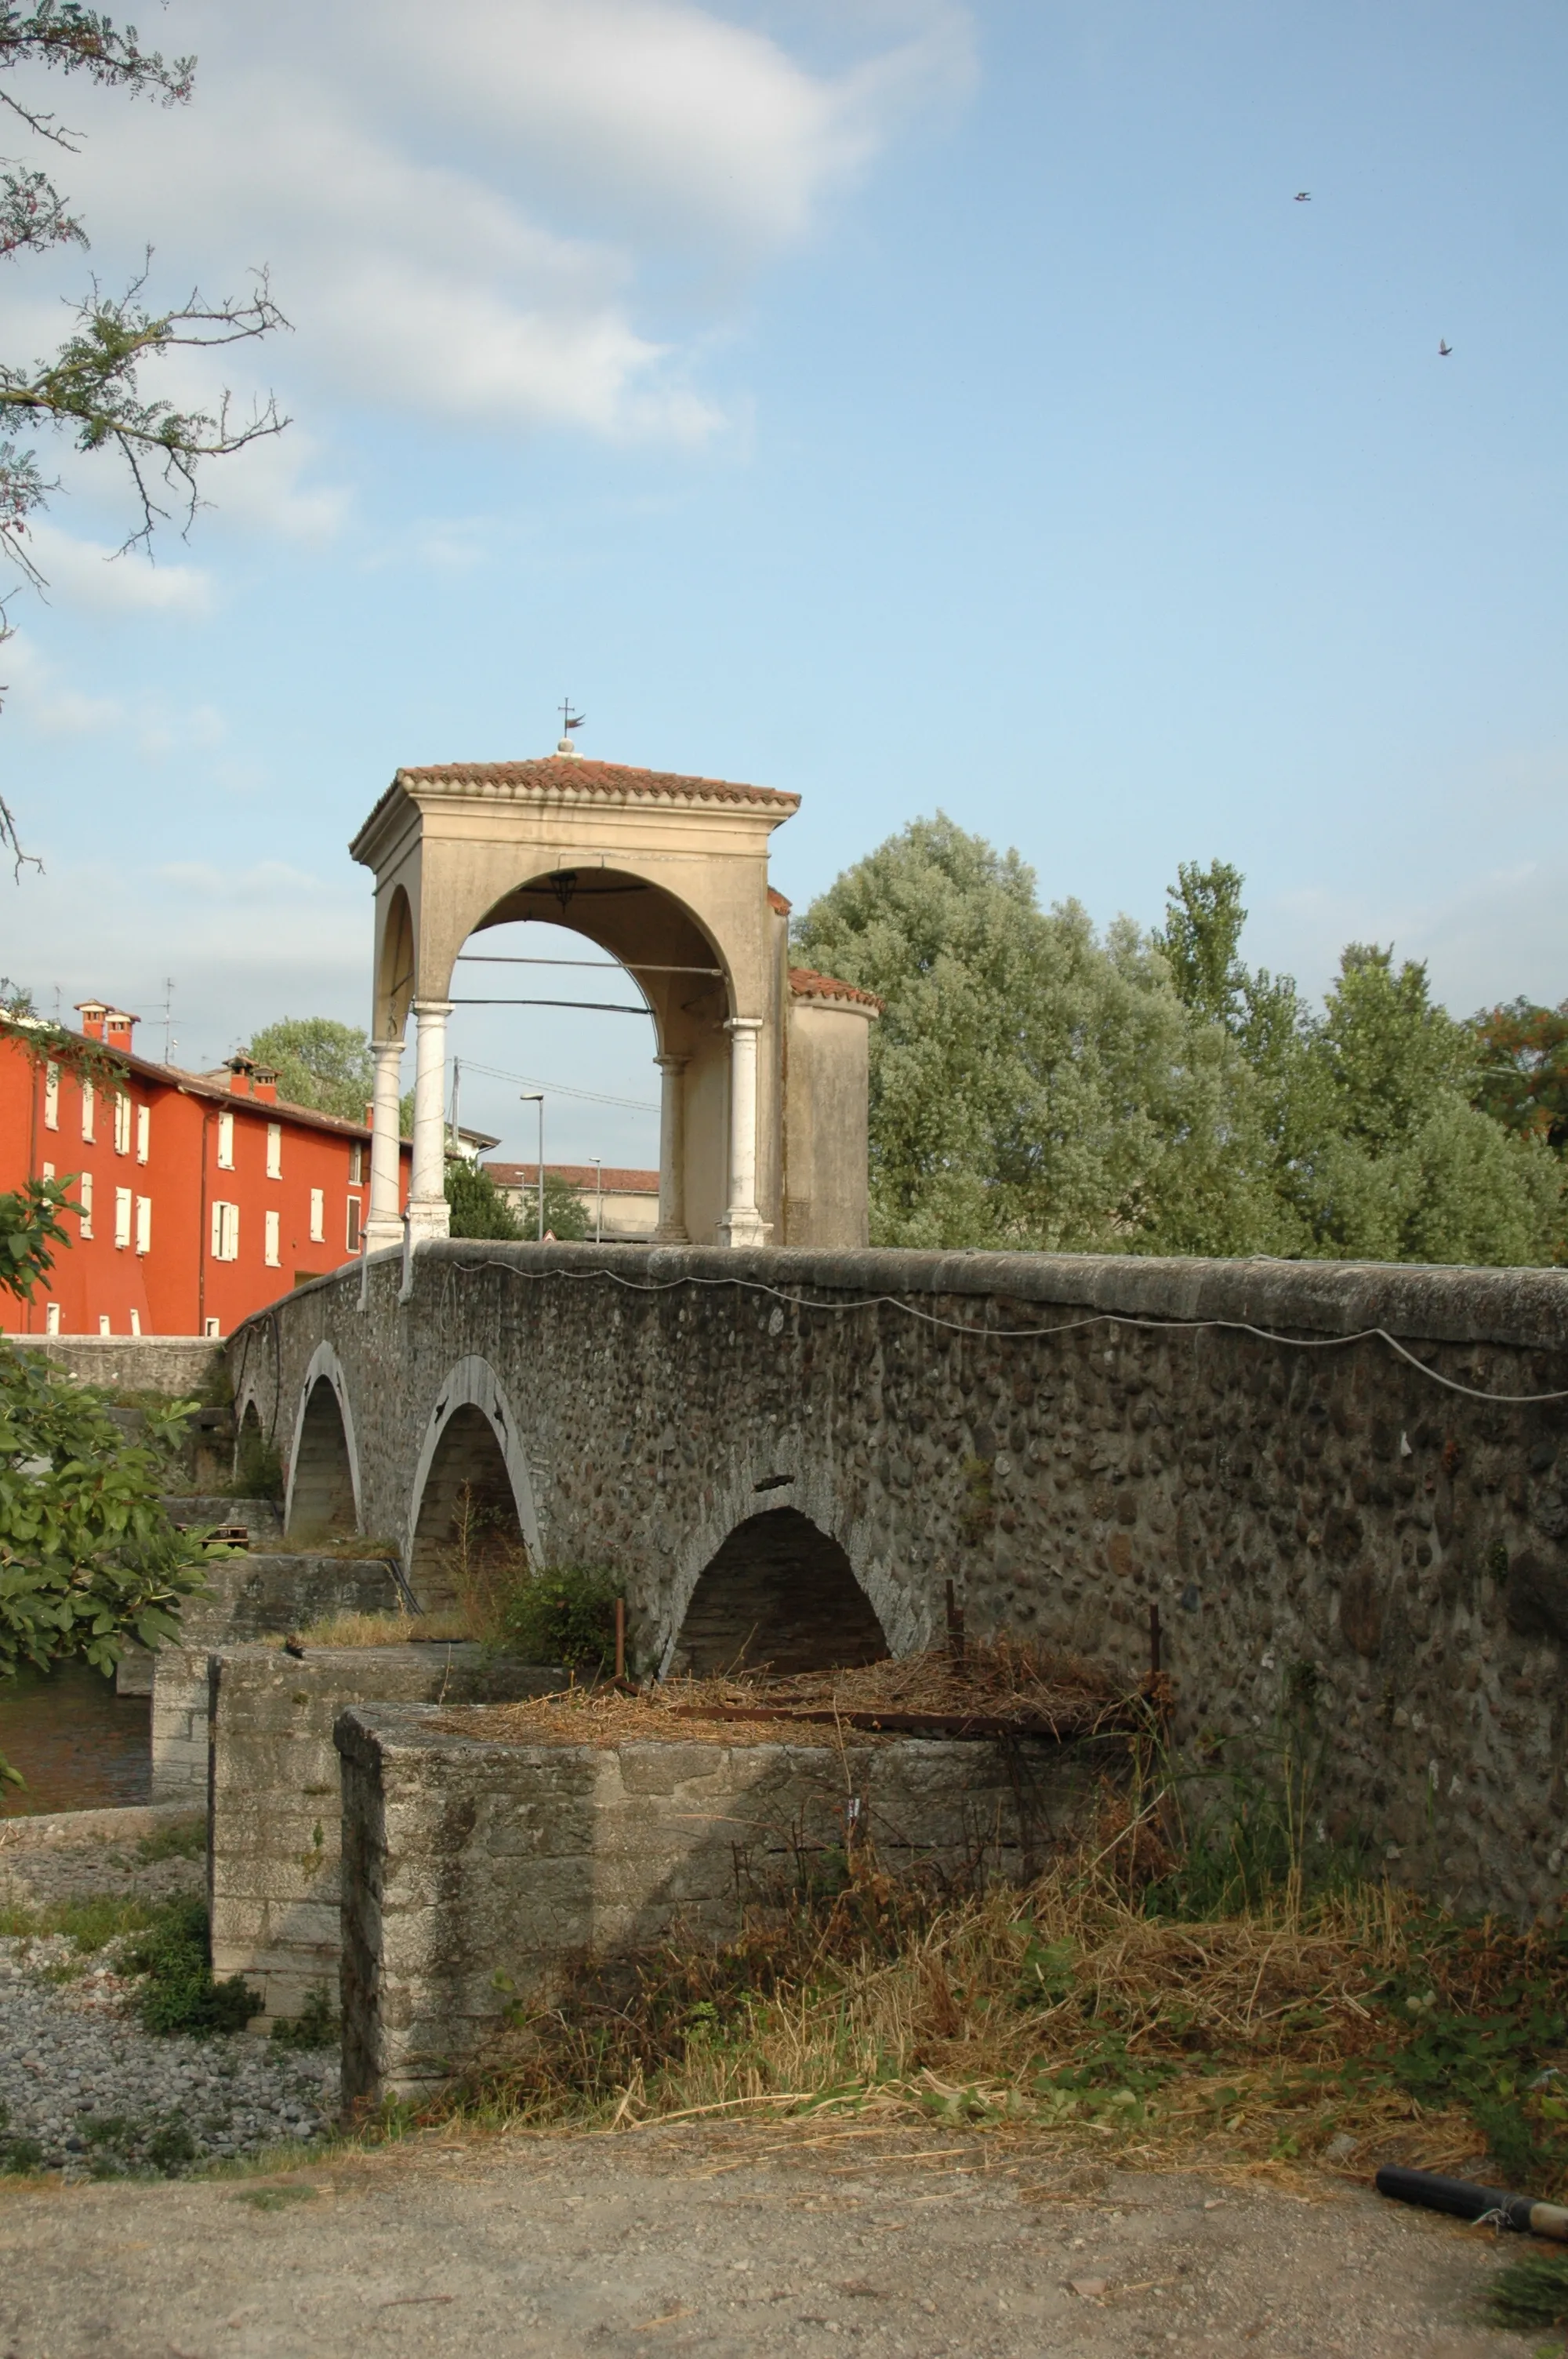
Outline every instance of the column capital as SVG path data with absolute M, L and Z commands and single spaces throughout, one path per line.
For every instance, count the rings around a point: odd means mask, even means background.
M 736 1015 L 726 1019 L 724 1028 L 732 1035 L 761 1032 L 765 1019 L 761 1016 L 749 1016 Z
M 660 1053 L 654 1060 L 657 1068 L 665 1072 L 677 1073 L 685 1070 L 690 1060 L 689 1056 Z
M 387 1056 L 395 1052 L 401 1057 L 405 1044 L 401 1035 L 381 1038 L 372 1038 L 369 1044 L 372 1050 L 378 1058 Z
M 453 1012 L 454 1003 L 442 999 L 427 999 L 416 998 L 411 1004 L 416 1018 L 439 1017 L 444 1018 Z

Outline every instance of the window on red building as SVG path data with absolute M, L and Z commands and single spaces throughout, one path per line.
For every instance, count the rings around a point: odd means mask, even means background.
M 324 1190 L 312 1188 L 309 1200 L 310 1209 L 309 1235 L 312 1242 L 323 1242 L 325 1237 Z
M 218 1123 L 217 1163 L 221 1169 L 232 1169 L 234 1166 L 234 1119 L 232 1112 L 225 1111 L 219 1113 Z
M 116 1154 L 128 1155 L 132 1150 L 132 1103 L 127 1094 L 121 1091 L 115 1094 L 114 1102 L 114 1144 Z
M 144 1256 L 150 1252 L 151 1240 L 152 1201 L 146 1196 L 136 1199 L 135 1249 L 138 1256 Z
M 77 1180 L 77 1194 L 81 1208 L 81 1237 L 91 1240 L 93 1234 L 92 1223 L 93 1183 L 92 1175 L 90 1171 L 81 1173 Z
M 46 1064 L 44 1089 L 44 1122 L 47 1128 L 56 1131 L 59 1127 L 59 1070 L 58 1063 L 50 1061 Z
M 114 1243 L 116 1249 L 128 1249 L 132 1244 L 133 1223 L 133 1191 L 130 1188 L 121 1187 L 115 1189 Z
M 362 1185 L 364 1177 L 363 1163 L 363 1143 L 356 1141 L 351 1145 L 349 1177 L 351 1185 Z
M 346 1243 L 349 1253 L 353 1254 L 359 1251 L 361 1230 L 361 1204 L 357 1198 L 349 1198 L 347 1207 Z
M 211 1253 L 213 1258 L 222 1261 L 237 1261 L 239 1250 L 239 1205 L 219 1200 L 212 1204 Z
M 265 1262 L 268 1267 L 280 1267 L 280 1215 L 276 1210 L 268 1210 L 265 1215 Z
M 81 1137 L 85 1143 L 93 1143 L 95 1124 L 95 1092 L 92 1084 L 85 1082 L 81 1085 Z
M 267 1126 L 266 1142 L 266 1174 L 269 1179 L 277 1179 L 281 1177 L 282 1153 L 282 1125 L 270 1122 Z

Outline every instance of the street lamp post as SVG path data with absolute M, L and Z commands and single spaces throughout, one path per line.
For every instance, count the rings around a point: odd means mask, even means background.
M 544 1092 L 535 1091 L 520 1093 L 520 1103 L 536 1102 L 538 1112 L 537 1208 L 538 1238 L 542 1243 L 545 1234 L 545 1171 L 544 1150 Z

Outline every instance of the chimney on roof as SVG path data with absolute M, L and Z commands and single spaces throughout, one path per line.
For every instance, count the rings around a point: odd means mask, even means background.
M 86 1037 L 102 1041 L 104 1037 L 105 1021 L 110 1012 L 106 1003 L 91 1000 L 76 1004 L 76 1010 L 81 1019 L 81 1029 Z
M 253 1082 L 255 1068 L 252 1060 L 240 1052 L 229 1060 L 227 1067 L 230 1076 L 229 1086 L 232 1093 L 243 1098 L 254 1095 Z
M 278 1075 L 276 1070 L 258 1064 L 252 1071 L 252 1094 L 255 1099 L 270 1103 L 276 1103 Z
M 103 1034 L 107 1045 L 129 1051 L 133 1049 L 133 1031 L 139 1018 L 126 1012 L 112 1008 L 105 1013 Z

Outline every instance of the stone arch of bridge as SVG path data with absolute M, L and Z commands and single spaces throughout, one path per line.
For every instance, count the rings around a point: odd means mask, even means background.
M 456 1364 L 439 1390 L 427 1423 L 411 1488 L 404 1557 L 409 1582 L 425 1610 L 456 1600 L 454 1559 L 466 1553 L 478 1578 L 496 1560 L 522 1548 L 535 1564 L 539 1558 L 539 1533 L 531 1477 L 513 1406 L 488 1360 L 470 1354 Z
M 295 1419 L 286 1495 L 285 1527 L 290 1537 L 330 1532 L 352 1532 L 361 1529 L 360 1476 L 353 1418 L 344 1370 L 333 1346 L 325 1341 L 318 1345 L 306 1370 Z
M 741 1515 L 683 1584 L 672 1606 L 661 1670 L 688 1670 L 698 1675 L 765 1667 L 781 1673 L 848 1667 L 881 1658 L 891 1652 L 888 1629 L 841 1538 L 799 1506 L 769 1498 L 764 1488 L 754 1489 Z

